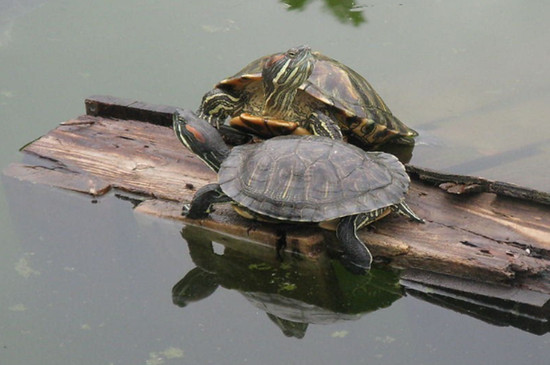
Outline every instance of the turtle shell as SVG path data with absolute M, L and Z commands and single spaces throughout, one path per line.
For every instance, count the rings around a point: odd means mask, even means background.
M 234 147 L 230 154 L 222 163 L 218 176 L 222 191 L 240 205 L 258 214 L 281 220 L 297 222 L 319 222 L 370 211 L 400 203 L 408 190 L 410 180 L 402 164 L 392 155 L 381 152 L 366 152 L 352 145 L 340 141 L 318 136 L 283 136 L 270 139 L 258 144 L 251 144 Z
M 340 118 L 340 126 L 345 130 L 350 130 L 350 134 L 359 134 L 359 138 L 365 138 L 361 134 L 375 133 L 365 139 L 374 144 L 382 143 L 396 136 L 409 137 L 414 137 L 419 134 L 407 126 L 394 116 L 383 100 L 365 78 L 347 66 L 318 52 L 312 52 L 315 62 L 312 74 L 299 88 L 302 93 L 297 96 L 294 108 L 303 113 L 308 113 L 320 104 L 333 109 Z M 248 100 L 248 105 L 245 105 L 244 112 L 255 114 L 261 113 L 264 97 L 261 83 L 263 66 L 269 60 L 281 53 L 276 53 L 258 59 L 250 63 L 233 76 L 218 83 L 216 87 L 239 93 L 244 91 L 249 93 Z M 374 131 L 370 130 L 373 123 L 377 126 Z M 369 131 L 363 131 L 362 126 L 367 126 Z M 302 116 L 307 118 L 307 114 Z

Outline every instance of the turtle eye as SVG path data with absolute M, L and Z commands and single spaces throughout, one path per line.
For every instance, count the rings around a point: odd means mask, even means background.
M 287 51 L 288 56 L 292 58 L 294 58 L 297 54 L 297 50 L 295 49 L 291 49 Z

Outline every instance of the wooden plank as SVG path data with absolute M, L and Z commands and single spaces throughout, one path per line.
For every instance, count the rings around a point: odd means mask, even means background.
M 125 99 L 109 96 L 99 95 L 95 95 L 85 99 L 86 114 L 93 116 L 100 116 L 108 118 L 112 118 L 141 121 L 164 126 L 172 126 L 172 116 L 176 108 L 171 106 L 148 104 L 132 99 Z
M 104 180 L 94 176 L 90 176 L 86 174 L 82 174 L 61 168 L 58 166 L 51 166 L 39 165 L 31 163 L 23 164 L 10 164 L 3 172 L 5 175 L 15 177 L 21 180 L 25 181 L 45 183 L 52 186 L 61 187 L 65 189 L 85 193 L 96 196 L 104 194 L 111 190 L 111 185 Z M 47 161 L 41 161 L 42 164 Z
M 14 164 L 3 173 L 24 180 L 38 182 L 98 195 L 112 188 L 142 195 L 145 201 L 137 207 L 138 211 L 183 221 L 274 246 L 284 241 L 288 250 L 300 252 L 308 256 L 317 257 L 328 248 L 337 250 L 333 233 L 308 226 L 269 225 L 244 220 L 228 207 L 221 207 L 208 219 L 194 221 L 186 220 L 179 215 L 182 202 L 188 202 L 198 188 L 216 179 L 215 175 L 181 145 L 170 128 L 148 123 L 86 115 L 66 122 L 23 149 L 25 153 L 41 157 L 45 163 Z M 360 236 L 369 246 L 374 255 L 397 267 L 418 268 L 448 275 L 482 281 L 514 281 L 515 285 L 525 285 L 543 292 L 550 291 L 547 284 L 536 280 L 550 270 L 550 214 L 547 206 L 491 193 L 480 193 L 466 196 L 449 194 L 430 183 L 413 178 L 407 202 L 427 222 L 423 225 L 411 222 L 402 217 L 389 217 L 360 232 Z M 143 115 L 157 113 L 158 108 L 141 103 L 139 107 Z M 127 103 L 109 99 L 113 109 L 123 110 Z
M 483 192 L 493 193 L 497 195 L 527 200 L 543 204 L 550 205 L 550 193 L 539 191 L 532 189 L 505 182 L 489 180 L 484 178 L 450 174 L 446 174 L 426 168 L 422 168 L 417 166 L 407 165 L 407 171 L 419 179 L 431 183 L 440 184 L 438 186 L 449 193 L 458 195 Z

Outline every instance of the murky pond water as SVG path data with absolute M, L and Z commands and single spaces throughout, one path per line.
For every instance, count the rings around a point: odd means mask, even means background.
M 83 98 L 93 94 L 107 94 L 155 103 L 196 108 L 204 91 L 257 57 L 304 43 L 349 65 L 367 78 L 399 118 L 421 133 L 413 153 L 413 164 L 460 173 L 478 175 L 550 191 L 550 124 L 545 121 L 550 113 L 550 52 L 547 25 L 550 5 L 543 2 L 497 1 L 476 2 L 404 1 L 243 1 L 116 1 L 0 1 L 0 81 L 1 169 L 21 158 L 18 148 L 50 130 L 60 122 L 83 113 Z M 234 244 L 170 222 L 132 213 L 131 204 L 110 194 L 93 203 L 89 197 L 40 186 L 25 184 L 4 177 L 0 195 L 0 360 L 1 364 L 252 363 L 300 363 L 457 364 L 470 363 L 547 364 L 550 354 L 547 324 L 538 330 L 510 322 L 487 322 L 404 293 L 395 272 L 375 271 L 367 278 L 353 278 L 330 263 L 311 264 L 289 256 L 283 263 L 272 260 L 271 251 L 259 247 L 253 256 L 243 256 Z

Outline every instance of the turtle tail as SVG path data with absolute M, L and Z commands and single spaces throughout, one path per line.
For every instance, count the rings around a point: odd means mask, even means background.
M 405 216 L 417 222 L 421 223 L 425 223 L 425 222 L 422 218 L 418 217 L 410 207 L 403 201 L 401 203 L 397 204 L 392 207 L 392 210 Z

